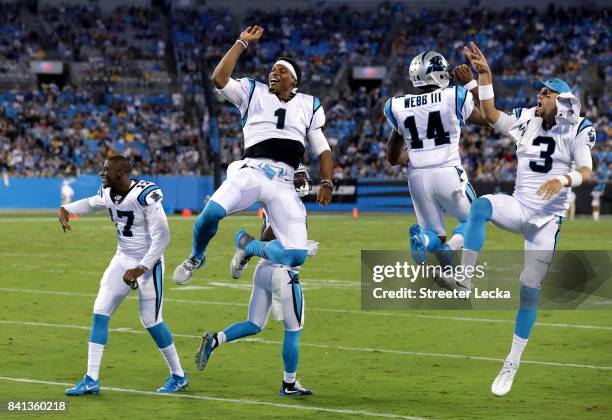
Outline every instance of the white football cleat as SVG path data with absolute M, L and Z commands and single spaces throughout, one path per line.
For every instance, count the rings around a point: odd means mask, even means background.
M 491 391 L 494 395 L 499 396 L 503 396 L 507 394 L 511 389 L 515 375 L 516 375 L 519 365 L 518 363 L 514 363 L 510 361 L 506 360 L 500 372 L 494 381 L 491 387 Z
M 233 279 L 237 279 L 241 278 L 250 260 L 251 256 L 247 255 L 245 251 L 237 247 L 235 253 L 231 261 L 230 270 L 231 275 Z
M 473 286 L 472 282 L 470 278 L 466 278 L 462 281 L 456 280 L 454 276 L 447 276 L 443 274 L 441 275 L 443 276 L 434 278 L 434 282 L 439 285 L 439 286 L 448 290 L 471 291 Z
M 184 262 L 177 266 L 173 274 L 173 279 L 176 285 L 181 285 L 186 284 L 191 278 L 195 270 L 205 264 L 205 258 L 202 260 L 192 256 L 187 258 Z

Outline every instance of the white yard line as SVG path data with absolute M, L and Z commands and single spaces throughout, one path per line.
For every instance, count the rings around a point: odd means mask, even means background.
M 0 223 L 15 223 L 38 222 L 50 222 L 57 223 L 59 228 L 60 228 L 57 216 L 18 216 L 14 217 L 0 217 Z M 309 219 L 333 219 L 344 218 L 350 221 L 351 217 L 348 213 L 336 214 L 317 214 L 308 216 Z M 76 224 L 83 222 L 105 222 L 110 224 L 110 218 L 106 217 L 95 216 L 93 217 L 83 216 L 76 220 L 70 220 Z M 168 215 L 168 219 L 171 221 L 186 221 L 195 222 L 197 216 L 185 217 L 178 215 Z M 256 212 L 251 214 L 237 215 L 231 215 L 232 220 L 257 220 L 257 216 Z
M 181 393 L 171 394 L 159 394 L 155 392 L 128 388 L 105 387 L 101 387 L 102 391 L 118 392 L 153 396 L 163 398 L 180 398 L 212 401 L 242 405 L 254 405 L 293 410 L 311 411 L 360 416 L 417 420 L 422 418 L 389 413 L 374 412 L 362 410 L 356 410 L 292 404 L 275 403 L 271 402 L 245 399 L 239 399 L 216 397 L 190 394 L 189 391 Z M 70 387 L 74 385 L 70 383 L 24 378 L 19 378 L 0 376 L 0 380 L 25 383 L 52 385 L 66 387 Z
M 455 354 L 426 352 L 373 348 L 363 348 L 312 343 L 305 343 L 303 342 L 299 344 L 304 347 L 309 347 L 343 351 L 351 351 L 365 353 L 381 353 L 414 356 L 457 359 L 487 361 L 502 363 L 506 359 L 483 356 L 478 356 Z M 28 321 L 22 321 L 0 320 L 0 324 L 11 325 L 19 325 L 39 327 L 89 330 L 91 327 L 78 325 L 64 324 L 44 323 Z M 583 364 L 553 362 L 549 361 L 539 361 L 521 360 L 521 364 L 529 364 L 562 367 L 594 369 L 597 370 L 612 370 L 612 366 L 587 365 Z M 268 340 L 259 338 L 245 338 L 240 341 L 262 344 L 282 345 L 281 341 Z M 112 328 L 108 331 L 113 332 L 136 334 L 147 334 L 142 330 L 136 330 L 129 328 Z M 202 338 L 198 335 L 180 334 L 172 334 L 176 337 L 195 339 Z
M 387 312 L 341 309 L 308 307 L 307 311 L 356 315 L 392 317 L 425 319 L 466 322 L 496 323 L 501 324 L 514 324 L 514 320 L 506 319 L 496 319 L 472 317 L 467 317 L 436 315 L 428 315 L 424 314 L 400 312 Z M 71 296 L 78 296 L 95 298 L 97 294 L 91 293 L 84 293 L 46 290 L 30 289 L 8 288 L 0 288 L 0 291 L 7 292 L 41 294 Z M 204 305 L 236 306 L 241 307 L 247 307 L 248 303 L 225 302 L 221 301 L 181 299 L 164 297 L 164 301 L 169 302 Z M 536 324 L 541 327 L 568 328 L 608 331 L 612 331 L 612 326 L 606 326 L 564 323 L 545 323 L 537 322 Z M 128 296 L 127 299 L 138 300 L 138 296 Z

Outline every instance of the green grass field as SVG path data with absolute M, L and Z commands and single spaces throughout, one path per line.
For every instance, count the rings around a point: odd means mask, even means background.
M 62 391 L 80 379 L 86 369 L 88 337 L 93 304 L 101 275 L 113 255 L 116 244 L 113 225 L 105 217 L 92 217 L 73 222 L 73 231 L 65 235 L 52 215 L 22 217 L 0 213 L 0 231 L 2 236 L 0 287 L 2 299 L 0 315 L 0 400 L 49 399 L 69 401 L 69 416 L 76 418 L 306 418 L 331 419 L 363 417 L 484 419 L 499 418 L 547 418 L 568 419 L 609 418 L 612 411 L 612 311 L 541 311 L 512 392 L 502 399 L 490 395 L 490 386 L 509 350 L 513 329 L 514 311 L 403 311 L 371 312 L 360 310 L 360 249 L 402 249 L 407 246 L 406 231 L 415 218 L 407 216 L 365 216 L 355 220 L 346 216 L 310 216 L 309 235 L 320 242 L 318 256 L 306 264 L 301 274 L 307 303 L 298 375 L 303 384 L 317 392 L 311 398 L 281 398 L 277 394 L 282 377 L 281 324 L 271 320 L 265 330 L 253 339 L 236 342 L 218 349 L 204 372 L 196 371 L 192 361 L 203 330 L 218 330 L 245 318 L 254 263 L 241 281 L 231 281 L 227 268 L 233 252 L 232 235 L 240 226 L 254 232 L 260 227 L 256 215 L 231 216 L 223 222 L 208 251 L 208 264 L 186 288 L 173 285 L 170 274 L 190 251 L 193 219 L 170 218 L 172 241 L 167 251 L 164 317 L 172 331 L 184 366 L 190 375 L 190 388 L 177 396 L 161 396 L 150 393 L 162 384 L 168 374 L 163 359 L 138 319 L 137 295 L 133 292 L 112 318 L 109 343 L 102 362 L 100 395 L 68 399 Z M 611 249 L 612 218 L 595 223 L 588 219 L 580 219 L 563 225 L 559 249 Z M 522 249 L 522 238 L 489 226 L 486 249 Z

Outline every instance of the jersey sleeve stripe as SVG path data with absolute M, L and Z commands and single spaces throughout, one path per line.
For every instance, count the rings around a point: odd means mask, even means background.
M 321 106 L 321 102 L 320 101 L 317 97 L 313 97 L 313 110 L 309 124 L 306 130 L 307 133 L 310 130 L 314 116 L 317 111 Z
M 578 127 L 576 135 L 577 136 L 580 132 L 586 128 L 591 127 L 593 126 L 592 122 L 589 119 L 585 118 L 584 118 Z
M 398 125 L 397 120 L 393 114 L 392 109 L 392 99 L 388 99 L 386 103 L 385 102 L 384 113 L 387 118 L 391 123 L 396 130 L 398 130 Z
M 241 119 L 241 123 L 243 127 L 245 126 L 247 118 L 248 118 L 248 112 L 251 100 L 253 96 L 256 84 L 254 80 L 249 78 L 248 80 L 250 84 L 250 88 L 249 97 L 247 105 L 244 116 Z
M 157 190 L 160 188 L 156 185 L 151 185 L 143 190 L 139 195 L 137 199 L 139 203 L 143 206 L 147 205 L 146 204 L 146 196 L 151 192 L 155 190 Z
M 462 109 L 467 97 L 467 93 L 466 89 L 462 86 L 456 85 L 456 116 L 460 123 L 461 127 L 465 126 L 464 125 L 464 121 L 462 111 Z

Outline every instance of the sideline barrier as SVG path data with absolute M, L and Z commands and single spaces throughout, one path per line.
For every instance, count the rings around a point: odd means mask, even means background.
M 341 180 L 334 196 L 334 202 L 323 209 L 314 202 L 319 186 L 314 187 L 312 192 L 305 200 L 305 205 L 308 211 L 340 211 L 353 212 L 354 208 L 359 212 L 413 212 L 414 210 L 406 179 L 365 178 Z M 61 204 L 60 192 L 63 178 L 18 178 L 8 178 L 8 186 L 4 183 L 0 183 L 0 209 L 55 209 Z M 180 212 L 187 208 L 198 213 L 214 191 L 213 176 L 144 176 L 140 178 L 155 182 L 164 192 L 164 208 L 169 213 Z M 96 194 L 100 186 L 100 177 L 96 175 L 85 175 L 68 179 L 75 193 L 73 201 Z M 577 194 L 576 207 L 576 214 L 591 214 L 591 193 L 595 184 L 581 186 L 573 190 Z M 497 192 L 512 194 L 514 182 L 495 183 L 473 182 L 472 184 L 478 196 Z M 601 214 L 608 214 L 612 213 L 612 186 L 609 186 L 601 199 Z M 247 210 L 255 211 L 261 206 L 255 205 Z

